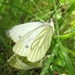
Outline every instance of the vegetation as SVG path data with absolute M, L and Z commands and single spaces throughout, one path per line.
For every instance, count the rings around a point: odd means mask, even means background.
M 0 0 L 0 75 L 75 75 L 75 0 Z M 43 62 L 43 66 L 39 68 L 34 68 L 30 70 L 19 70 L 11 67 L 7 62 L 7 60 L 11 57 L 13 53 L 12 49 L 14 45 L 14 43 L 11 39 L 7 37 L 6 33 L 6 29 L 7 30 L 12 27 L 16 25 L 28 22 L 35 21 L 43 21 L 41 22 L 47 21 L 47 20 L 52 17 L 54 20 L 55 28 L 55 32 L 52 39 L 51 45 L 45 57 Z

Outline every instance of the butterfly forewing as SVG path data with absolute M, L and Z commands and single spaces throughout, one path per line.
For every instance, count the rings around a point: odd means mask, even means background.
M 10 38 L 11 36 L 11 39 L 15 42 L 16 42 L 22 37 L 32 31 L 37 28 L 43 24 L 42 22 L 29 22 L 31 23 L 27 23 L 15 26 L 8 30 L 6 33 Z
M 20 38 L 14 47 L 13 46 L 13 51 L 17 54 L 21 56 L 27 56 L 30 50 L 31 45 L 33 42 L 43 29 L 47 28 L 43 26 L 44 27 L 39 27 L 33 31 L 28 33 L 29 34 L 24 35 L 21 39 Z

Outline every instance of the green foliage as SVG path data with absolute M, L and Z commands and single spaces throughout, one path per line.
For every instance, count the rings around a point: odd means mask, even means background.
M 75 75 L 75 43 L 75 0 L 43 0 L 0 0 L 0 75 L 57 75 L 55 74 L 60 75 Z M 15 25 L 24 23 L 32 21 L 47 21 L 51 16 L 54 20 L 55 28 L 55 33 L 54 33 L 52 41 L 51 46 L 48 51 L 45 57 L 42 65 L 44 65 L 43 66 L 39 68 L 35 68 L 30 70 L 21 70 L 15 69 L 11 67 L 7 64 L 7 59 L 8 61 L 9 57 L 13 55 L 12 50 L 12 48 L 14 44 L 14 42 L 7 37 L 5 33 L 7 29 L 8 29 Z

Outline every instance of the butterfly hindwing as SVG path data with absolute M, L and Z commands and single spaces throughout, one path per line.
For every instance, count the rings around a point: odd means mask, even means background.
M 35 66 L 31 66 L 26 64 L 20 59 L 18 55 L 15 54 L 11 57 L 10 58 L 7 62 L 11 65 L 9 66 L 11 66 L 18 69 L 30 69 L 34 67 Z
M 42 31 L 40 33 L 36 38 L 32 44 L 28 53 L 27 57 L 29 61 L 34 62 L 35 62 L 43 58 L 45 55 L 50 45 L 53 32 L 52 27 L 48 26 L 50 27 L 47 27 Z
M 18 69 L 31 69 L 35 67 L 39 67 L 42 66 L 42 61 L 40 61 L 32 63 L 27 60 L 27 58 L 18 56 L 17 54 L 13 54 L 15 55 L 11 56 L 9 60 L 7 61 L 10 65 L 11 66 Z

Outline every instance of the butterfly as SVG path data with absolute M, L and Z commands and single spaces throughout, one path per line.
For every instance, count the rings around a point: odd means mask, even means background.
M 54 24 L 52 18 L 51 20 L 50 18 L 51 22 L 30 22 L 23 24 L 17 25 L 8 30 L 7 30 L 6 34 L 10 37 L 11 37 L 12 40 L 16 43 L 13 48 L 13 52 L 18 55 L 23 57 L 27 57 L 27 60 L 31 62 L 36 62 L 42 59 L 45 55 L 50 46 L 52 37 L 54 30 Z

